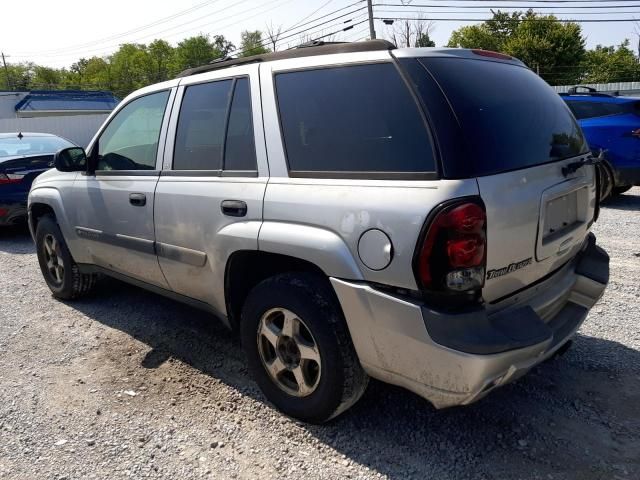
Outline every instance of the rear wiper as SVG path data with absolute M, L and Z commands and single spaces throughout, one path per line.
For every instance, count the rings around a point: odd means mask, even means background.
M 605 150 L 601 149 L 597 157 L 592 155 L 585 159 L 574 162 L 568 164 L 562 168 L 562 172 L 565 177 L 575 172 L 580 168 L 585 165 L 595 165 L 604 161 Z

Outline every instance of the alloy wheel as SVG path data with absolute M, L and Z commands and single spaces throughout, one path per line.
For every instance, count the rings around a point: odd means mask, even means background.
M 306 324 L 295 313 L 283 308 L 275 308 L 266 312 L 260 319 L 257 335 L 258 349 L 263 366 L 271 378 L 278 387 L 290 395 L 298 397 L 306 397 L 315 391 L 319 383 L 321 374 L 321 358 L 317 344 Z
M 64 276 L 64 262 L 61 253 L 60 244 L 53 234 L 45 234 L 43 241 L 44 253 L 47 270 L 52 281 L 58 285 L 62 284 Z

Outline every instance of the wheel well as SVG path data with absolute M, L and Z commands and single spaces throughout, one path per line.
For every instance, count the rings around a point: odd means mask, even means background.
M 230 325 L 235 330 L 239 324 L 241 311 L 245 300 L 250 291 L 260 282 L 275 275 L 287 272 L 310 272 L 317 273 L 326 278 L 324 272 L 314 264 L 305 260 L 280 254 L 256 251 L 240 251 L 235 253 L 228 259 L 225 275 L 225 298 Z
M 29 209 L 30 215 L 29 219 L 30 223 L 31 230 L 35 233 L 36 228 L 39 220 L 42 216 L 50 214 L 55 218 L 55 213 L 52 207 L 46 204 L 39 203 L 35 203 L 30 205 Z

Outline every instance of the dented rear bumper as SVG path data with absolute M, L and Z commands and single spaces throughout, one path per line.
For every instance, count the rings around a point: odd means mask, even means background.
M 495 305 L 490 305 L 463 314 L 441 313 L 418 302 L 379 291 L 364 283 L 354 283 L 332 278 L 332 283 L 341 303 L 354 344 L 363 367 L 372 377 L 407 388 L 429 400 L 438 408 L 472 403 L 496 388 L 520 377 L 537 364 L 550 357 L 575 334 L 590 310 L 603 294 L 609 275 L 609 259 L 607 253 L 595 245 L 595 237 L 591 234 L 580 253 L 569 263 L 545 280 Z

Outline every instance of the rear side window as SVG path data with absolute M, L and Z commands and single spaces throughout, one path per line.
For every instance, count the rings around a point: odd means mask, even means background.
M 587 101 L 577 101 L 565 100 L 577 119 L 584 119 L 632 113 L 637 113 L 638 111 L 636 102 L 614 103 Z
M 458 120 L 467 155 L 460 158 L 444 158 L 445 170 L 453 172 L 455 176 L 481 176 L 529 167 L 575 156 L 587 152 L 588 148 L 580 128 L 564 101 L 537 75 L 524 67 L 493 61 L 429 57 L 420 59 L 425 68 L 431 73 L 448 99 Z M 424 103 L 429 106 L 429 99 L 424 99 Z
M 247 78 L 242 78 L 237 80 L 234 90 L 233 100 L 232 100 L 228 123 L 224 159 L 224 169 L 234 171 L 253 171 L 257 170 L 250 96 L 249 83 Z
M 291 175 L 316 172 L 313 176 L 331 177 L 352 174 L 357 177 L 370 173 L 385 177 L 385 173 L 398 172 L 409 178 L 417 177 L 411 173 L 435 172 L 434 157 L 429 136 L 417 104 L 392 63 L 382 63 L 281 73 L 275 76 L 275 80 L 282 131 Z
M 193 85 L 186 88 L 182 102 L 177 128 L 173 166 L 174 170 L 220 170 L 222 166 L 223 145 L 225 133 L 225 126 L 230 95 L 233 80 L 224 80 L 215 82 Z
M 188 86 L 184 94 L 177 127 L 173 166 L 173 170 L 201 170 L 216 171 L 225 170 L 254 172 L 257 170 L 249 84 L 249 79 L 244 77 L 233 80 L 224 80 Z

